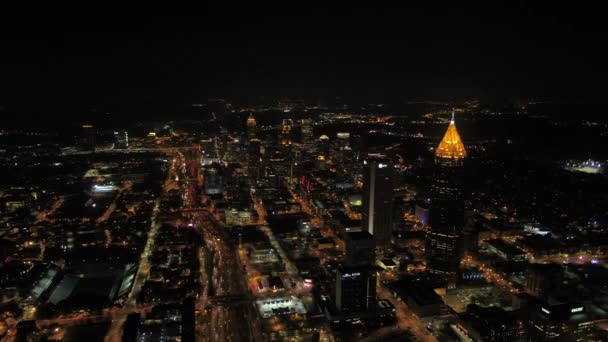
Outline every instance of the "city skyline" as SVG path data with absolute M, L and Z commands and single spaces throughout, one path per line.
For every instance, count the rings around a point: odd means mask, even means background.
M 599 5 L 546 1 L 472 1 L 467 3 L 386 3 L 200 2 L 195 5 L 81 3 L 77 5 L 24 3 L 0 6 L 0 241 L 0 341 L 124 342 L 356 342 L 506 342 L 608 341 L 608 100 L 605 82 L 608 72 L 604 11 Z
M 2 129 L 0 168 L 7 177 L 0 179 L 0 244 L 1 291 L 6 301 L 0 332 L 9 341 L 39 336 L 69 342 L 84 338 L 108 342 L 175 338 L 183 341 L 362 340 L 409 340 L 440 341 L 460 338 L 493 341 L 509 338 L 515 342 L 550 341 L 555 336 L 593 340 L 605 338 L 603 294 L 586 295 L 604 286 L 608 255 L 605 212 L 608 156 L 604 148 L 606 122 L 597 119 L 548 115 L 546 108 L 533 103 L 508 107 L 489 107 L 476 100 L 459 103 L 427 103 L 408 114 L 399 115 L 378 105 L 346 108 L 344 102 L 325 107 L 287 99 L 250 106 L 215 98 L 196 106 L 199 119 L 150 120 L 119 125 L 85 123 L 63 135 L 52 129 Z M 538 143 L 547 135 L 570 137 L 562 145 Z
M 526 100 L 544 100 L 580 103 L 606 103 L 603 81 L 608 75 L 603 59 L 607 52 L 601 41 L 606 27 L 601 27 L 600 8 L 577 8 L 558 2 L 536 2 L 532 4 L 475 1 L 468 4 L 377 6 L 368 13 L 365 8 L 352 4 L 343 7 L 338 4 L 279 5 L 206 3 L 195 7 L 170 9 L 161 17 L 157 7 L 141 8 L 131 5 L 123 6 L 119 15 L 110 6 L 84 5 L 63 8 L 52 5 L 7 5 L 2 20 L 5 51 L 0 60 L 4 75 L 0 84 L 0 106 L 9 117 L 23 115 L 40 118 L 51 115 L 73 119 L 90 112 L 119 112 L 123 115 L 145 117 L 145 113 L 173 112 L 209 97 L 264 99 L 283 96 L 318 98 L 339 96 L 348 99 L 381 102 L 415 99 L 460 99 L 479 98 L 483 101 Z

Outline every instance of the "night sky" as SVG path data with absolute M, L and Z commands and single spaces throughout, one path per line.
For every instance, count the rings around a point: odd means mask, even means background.
M 38 118 L 51 114 L 68 119 L 91 109 L 132 112 L 169 110 L 214 96 L 248 99 L 278 96 L 326 97 L 335 95 L 372 101 L 418 99 L 461 99 L 475 97 L 485 100 L 522 99 L 547 99 L 563 101 L 607 103 L 608 52 L 604 9 L 577 2 L 537 1 L 475 1 L 442 3 L 421 1 L 414 5 L 389 6 L 373 0 L 359 6 L 352 2 L 335 2 L 331 5 L 307 1 L 262 1 L 202 3 L 198 6 L 176 7 L 174 2 L 166 2 L 164 6 L 101 3 L 60 8 L 57 1 L 40 5 L 30 1 L 18 8 L 1 5 L 0 102 L 4 113 L 21 113 L 20 118 Z

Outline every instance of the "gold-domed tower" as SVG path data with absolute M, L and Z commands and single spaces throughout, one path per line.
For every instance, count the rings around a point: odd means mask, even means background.
M 467 155 L 466 151 L 456 127 L 454 116 L 454 112 L 452 112 L 452 118 L 449 125 L 447 130 L 442 139 L 435 152 L 435 158 L 456 159 L 464 159 Z
M 454 118 L 454 112 L 446 132 L 438 146 L 435 152 L 434 167 L 434 176 L 431 188 L 431 203 L 429 215 L 429 221 L 430 231 L 428 235 L 427 254 L 427 268 L 432 273 L 453 276 L 457 272 L 462 254 L 462 233 L 464 226 L 464 177 L 463 173 L 465 160 L 467 153 L 457 130 Z

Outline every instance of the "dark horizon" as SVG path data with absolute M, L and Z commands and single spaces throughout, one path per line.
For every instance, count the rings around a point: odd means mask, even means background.
M 307 4 L 206 4 L 194 7 L 171 9 L 125 5 L 118 9 L 110 6 L 81 5 L 72 7 L 27 4 L 18 8 L 4 8 L 2 18 L 4 52 L 1 57 L 0 104 L 7 115 L 35 119 L 55 114 L 67 121 L 94 110 L 127 113 L 169 112 L 210 97 L 225 97 L 233 99 L 252 99 L 281 97 L 326 98 L 337 96 L 358 101 L 403 101 L 421 99 L 461 100 L 475 98 L 488 102 L 543 100 L 567 103 L 608 103 L 604 81 L 607 77 L 605 37 L 598 8 L 571 8 L 565 4 L 543 1 L 532 4 L 488 3 L 475 1 L 468 4 L 382 6 L 373 7 Z

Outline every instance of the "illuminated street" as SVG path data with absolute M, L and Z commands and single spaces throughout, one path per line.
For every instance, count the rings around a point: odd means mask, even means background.
M 507 280 L 489 266 L 479 262 L 471 256 L 467 256 L 461 260 L 461 265 L 465 267 L 472 267 L 477 268 L 484 274 L 484 278 L 489 282 L 495 284 L 506 291 L 513 294 L 520 293 L 520 289 L 514 286 L 513 282 Z
M 408 309 L 407 305 L 393 296 L 383 285 L 379 286 L 380 291 L 378 293 L 378 297 L 389 299 L 393 304 L 397 310 L 396 312 L 398 321 L 398 327 L 403 330 L 407 330 L 413 334 L 418 341 L 435 342 L 438 340 L 425 328 L 425 325 L 412 311 Z

